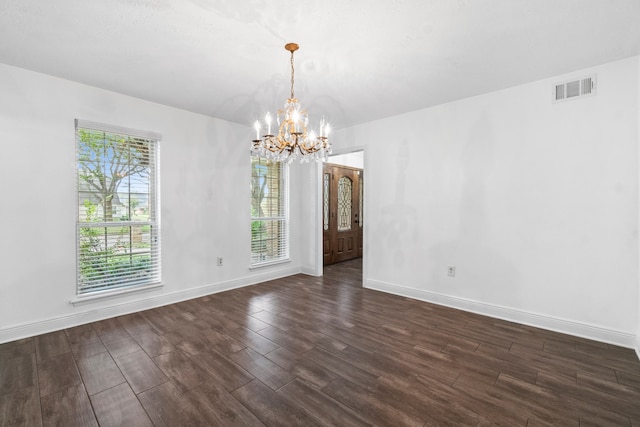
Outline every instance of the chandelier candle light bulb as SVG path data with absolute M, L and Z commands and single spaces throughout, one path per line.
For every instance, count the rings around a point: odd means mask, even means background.
M 270 113 L 267 113 L 265 117 L 265 120 L 267 124 L 268 129 L 267 134 L 267 136 L 271 136 L 271 121 L 272 119 Z
M 323 117 L 320 123 L 319 135 L 314 131 L 308 130 L 309 120 L 307 112 L 302 109 L 299 101 L 294 94 L 294 63 L 293 59 L 294 53 L 300 47 L 294 43 L 288 43 L 284 48 L 291 53 L 291 93 L 285 104 L 283 109 L 277 110 L 276 119 L 277 135 L 272 135 L 271 130 L 272 115 L 268 112 L 265 116 L 267 134 L 260 137 L 261 121 L 255 121 L 256 137 L 252 144 L 251 151 L 259 156 L 278 161 L 292 162 L 296 158 L 300 158 L 301 162 L 326 160 L 331 151 L 331 146 L 328 140 L 329 126 Z

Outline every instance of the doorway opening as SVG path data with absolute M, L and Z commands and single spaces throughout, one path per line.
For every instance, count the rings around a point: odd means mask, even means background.
M 364 232 L 364 151 L 359 151 L 331 156 L 323 165 L 322 182 L 322 249 L 323 267 L 340 262 L 356 259 L 362 259 L 364 251 L 363 240 Z

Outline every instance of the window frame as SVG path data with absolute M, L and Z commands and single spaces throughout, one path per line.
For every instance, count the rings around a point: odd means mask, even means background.
M 162 286 L 160 215 L 160 174 L 159 167 L 161 134 L 77 119 L 75 119 L 76 217 L 76 300 L 71 303 L 148 289 Z M 99 195 L 98 191 L 91 191 L 88 184 L 81 184 L 81 172 L 83 164 L 90 163 L 80 157 L 87 152 L 81 149 L 80 130 L 97 132 L 126 137 L 126 149 L 139 148 L 141 139 L 148 143 L 147 153 L 141 157 L 148 162 L 146 184 L 149 190 L 138 194 L 132 184 L 126 185 L 126 192 L 121 191 L 122 182 L 117 185 L 115 195 L 127 194 L 129 203 L 127 208 L 131 214 L 133 196 L 142 194 L 146 201 L 147 219 L 135 219 L 130 216 L 114 220 L 113 214 L 96 221 L 81 218 L 81 211 L 86 212 L 87 208 L 86 201 L 92 194 Z M 115 260 L 128 259 L 128 265 L 123 265 L 106 274 L 96 273 L 93 279 L 86 279 L 87 257 L 98 260 L 99 270 Z M 101 240 L 99 246 L 102 250 L 97 257 L 82 247 L 86 245 L 88 230 L 100 230 L 97 234 Z M 111 246 L 108 237 L 115 228 L 120 228 L 115 245 Z M 140 249 L 134 253 L 134 236 L 140 240 Z M 128 248 L 124 252 L 116 253 L 122 248 Z M 124 245 L 119 239 L 124 236 Z M 93 207 L 101 204 L 92 203 Z M 148 250 L 143 249 L 148 243 Z M 104 165 L 114 165 L 108 162 Z M 128 229 L 128 233 L 121 230 Z
M 251 207 L 250 216 L 250 252 L 249 257 L 250 269 L 259 268 L 276 264 L 290 262 L 290 227 L 289 194 L 290 181 L 289 174 L 289 165 L 285 162 L 278 162 L 274 160 L 263 157 L 252 155 L 250 159 L 250 194 Z M 254 166 L 254 161 L 265 162 L 264 166 L 269 167 L 268 164 L 277 165 L 279 169 L 278 186 L 278 212 L 274 215 L 266 215 L 260 216 L 254 213 L 254 196 L 253 192 Z M 255 231 L 255 222 L 262 221 L 277 223 L 279 228 L 277 236 L 277 256 L 269 256 L 266 249 L 258 252 L 254 251 L 256 241 L 261 241 L 266 248 L 268 240 L 273 240 L 273 237 L 268 237 L 264 239 L 254 239 Z M 260 256 L 264 259 L 256 259 L 256 254 Z

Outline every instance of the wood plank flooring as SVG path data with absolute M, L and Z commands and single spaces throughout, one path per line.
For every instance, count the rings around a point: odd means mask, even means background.
M 309 426 L 438 426 L 442 425 L 571 426 L 640 426 L 640 362 L 631 350 L 503 321 L 361 288 L 361 260 L 355 260 L 327 267 L 323 278 L 299 275 L 0 345 L 0 426 Z

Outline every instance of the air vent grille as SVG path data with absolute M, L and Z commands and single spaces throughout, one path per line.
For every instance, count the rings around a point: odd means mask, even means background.
M 554 93 L 554 103 L 585 96 L 594 95 L 596 90 L 596 75 L 590 76 L 575 80 L 567 81 L 554 85 L 553 95 Z

